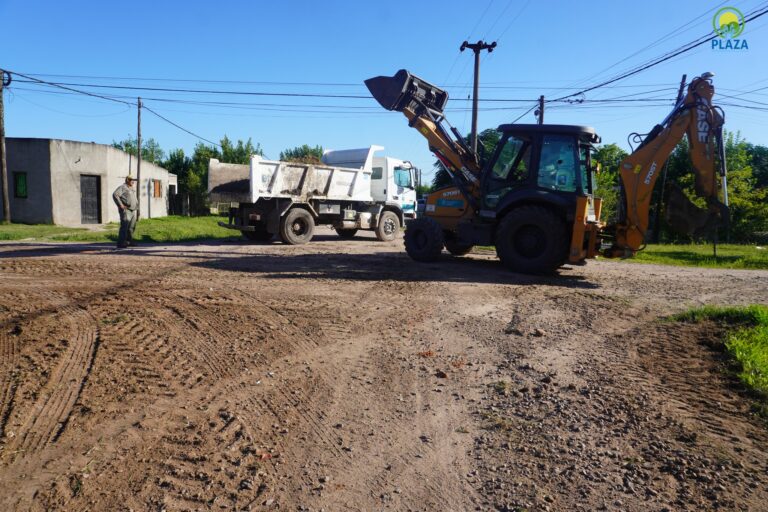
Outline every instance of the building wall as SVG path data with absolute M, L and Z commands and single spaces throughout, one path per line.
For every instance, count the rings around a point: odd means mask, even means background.
M 248 202 L 250 199 L 249 178 L 250 172 L 250 166 L 246 164 L 235 164 L 221 163 L 219 160 L 211 158 L 209 162 L 208 183 L 208 189 L 210 204 L 214 207 L 219 203 L 242 202 Z
M 101 205 L 101 222 L 119 222 L 119 212 L 112 198 L 113 191 L 123 183 L 127 174 L 136 177 L 137 173 L 136 157 L 107 145 L 60 140 L 51 140 L 51 176 L 54 190 L 59 191 L 53 201 L 54 223 L 68 225 L 81 224 L 80 192 L 80 175 L 95 175 L 100 177 L 101 185 L 100 197 Z M 166 170 L 150 162 L 142 161 L 141 172 L 141 184 L 135 185 L 141 192 L 141 218 L 162 217 L 167 215 L 167 197 L 169 174 Z M 153 198 L 150 188 L 153 180 L 159 180 L 161 184 L 161 197 Z
M 6 158 L 8 174 L 9 199 L 12 221 L 26 223 L 53 223 L 51 184 L 49 171 L 50 153 L 47 139 L 15 138 L 7 138 L 6 143 Z M 16 172 L 27 173 L 27 198 L 14 198 L 14 176 Z M 0 207 L 2 207 L 2 197 L 0 197 Z
M 140 191 L 140 202 L 141 218 L 154 218 L 167 216 L 167 205 L 169 184 L 176 184 L 176 176 L 170 173 L 165 169 L 155 164 L 142 160 L 141 167 L 141 183 L 134 184 L 138 197 Z M 110 146 L 102 146 L 106 151 L 110 172 L 108 178 L 109 185 L 107 191 L 107 198 L 109 207 L 108 218 L 105 222 L 119 222 L 119 213 L 111 195 L 117 187 L 124 182 L 125 177 L 129 174 L 135 178 L 137 177 L 137 159 L 129 154 Z M 160 197 L 154 197 L 154 188 L 153 181 L 160 181 Z

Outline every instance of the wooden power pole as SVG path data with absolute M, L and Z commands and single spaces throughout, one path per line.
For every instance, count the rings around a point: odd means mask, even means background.
M 142 157 L 141 150 L 142 146 L 141 135 L 141 116 L 142 102 L 140 96 L 138 99 L 137 138 L 137 185 L 136 189 L 137 199 L 137 221 L 140 217 L 141 209 L 141 193 L 142 189 L 141 180 L 141 165 Z
M 545 103 L 543 94 L 541 95 L 539 99 L 539 104 L 537 112 L 536 110 L 536 115 L 538 118 L 538 124 L 543 126 L 544 122 L 544 103 Z
M 3 215 L 3 224 L 11 223 L 7 170 L 5 135 L 4 118 L 3 88 L 11 84 L 11 75 L 5 71 L 0 69 L 0 168 L 2 187 Z
M 468 48 L 474 51 L 474 77 L 473 96 L 472 119 L 471 144 L 472 150 L 475 155 L 477 154 L 477 138 L 478 134 L 477 129 L 478 102 L 479 98 L 479 80 L 480 58 L 480 52 L 487 49 L 490 54 L 498 44 L 495 42 L 488 44 L 481 40 L 476 43 L 471 44 L 466 41 L 463 42 L 460 48 L 461 53 Z

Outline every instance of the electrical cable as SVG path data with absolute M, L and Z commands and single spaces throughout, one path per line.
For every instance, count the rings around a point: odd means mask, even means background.
M 172 121 L 161 115 L 145 105 L 142 105 L 142 109 L 143 108 L 153 114 L 159 118 L 181 130 L 199 139 L 209 143 L 220 148 L 222 147 L 220 144 L 216 143 L 196 134 Z
M 659 57 L 652 59 L 646 63 L 626 72 L 622 73 L 615 77 L 579 91 L 550 101 L 556 101 L 580 95 L 637 74 L 700 46 L 718 37 L 714 32 L 701 37 L 686 44 Z M 745 16 L 744 23 L 758 18 L 768 13 L 768 8 L 765 8 L 761 11 L 755 11 Z

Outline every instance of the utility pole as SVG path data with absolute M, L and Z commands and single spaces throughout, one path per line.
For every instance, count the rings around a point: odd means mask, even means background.
M 140 96 L 138 99 L 138 115 L 137 138 L 137 185 L 136 189 L 137 199 L 137 221 L 140 217 L 141 209 L 141 192 L 142 188 L 141 181 L 141 163 L 142 159 L 141 150 L 142 146 L 141 135 L 141 114 L 142 102 Z
M 653 243 L 659 243 L 660 237 L 660 223 L 661 211 L 666 184 L 667 175 L 669 163 L 669 159 L 667 159 L 664 164 L 662 176 L 662 185 L 659 194 L 655 213 L 653 237 Z M 676 101 L 677 105 L 683 97 L 685 85 L 686 85 L 687 75 L 683 73 L 681 80 Z
M 474 52 L 474 77 L 472 117 L 471 148 L 474 154 L 477 155 L 477 119 L 478 111 L 479 89 L 480 52 L 487 49 L 490 54 L 497 45 L 496 41 L 488 44 L 481 40 L 476 43 L 471 44 L 466 41 L 463 42 L 460 48 L 461 53 L 468 48 Z
M 539 106 L 535 114 L 537 116 L 539 125 L 542 125 L 544 121 L 544 97 L 542 94 L 539 99 Z
M 11 84 L 11 75 L 4 70 L 0 69 L 0 170 L 2 185 L 3 217 L 3 223 L 8 225 L 11 221 L 7 171 L 4 117 L 3 88 Z

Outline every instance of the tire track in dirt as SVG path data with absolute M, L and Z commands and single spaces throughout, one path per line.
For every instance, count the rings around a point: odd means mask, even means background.
M 89 376 L 98 347 L 99 333 L 95 321 L 88 312 L 76 305 L 66 304 L 59 308 L 58 316 L 70 324 L 70 334 L 65 352 L 52 372 L 37 401 L 31 408 L 19 432 L 7 445 L 4 454 L 11 455 L 14 459 L 20 456 L 25 457 L 43 449 L 47 445 L 56 441 L 66 427 L 71 412 Z
M 20 357 L 18 346 L 17 336 L 8 334 L 4 328 L 0 333 L 0 444 L 5 438 L 5 427 L 12 410 L 16 387 L 15 371 Z

